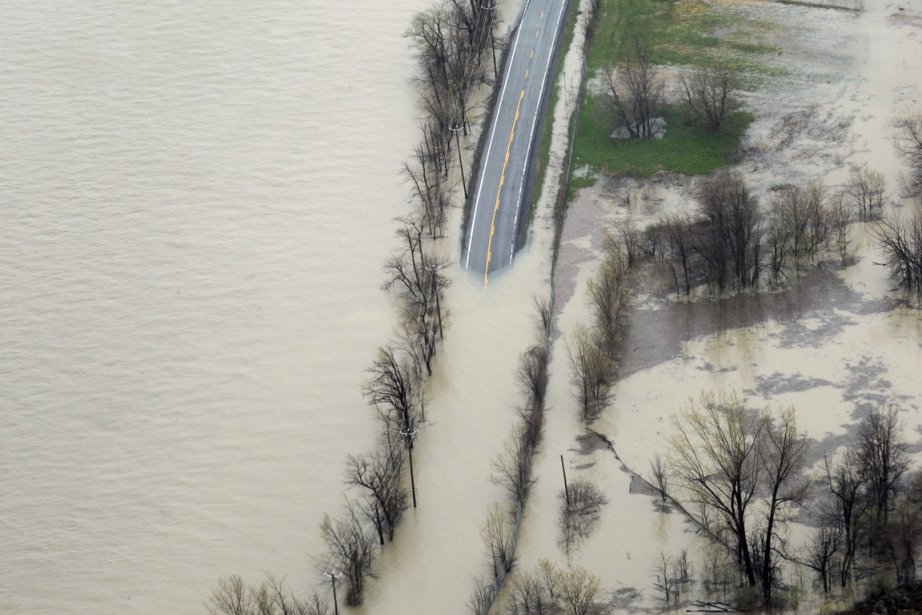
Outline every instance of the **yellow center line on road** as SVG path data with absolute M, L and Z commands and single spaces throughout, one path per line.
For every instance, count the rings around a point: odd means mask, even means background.
M 484 287 L 488 287 L 489 270 L 492 254 L 492 241 L 495 231 L 495 226 L 496 218 L 500 204 L 501 191 L 504 184 L 505 174 L 509 159 L 511 147 L 514 138 L 516 126 L 520 116 L 520 107 L 526 91 L 522 89 L 518 100 L 513 122 L 508 142 L 496 197 L 494 211 L 492 217 L 489 237 L 484 275 Z

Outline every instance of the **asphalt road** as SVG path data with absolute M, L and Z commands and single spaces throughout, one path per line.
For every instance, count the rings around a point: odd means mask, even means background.
M 464 239 L 462 265 L 476 275 L 482 275 L 486 287 L 492 272 L 510 265 L 514 259 L 518 227 L 529 208 L 523 201 L 527 187 L 526 181 L 538 141 L 537 129 L 546 88 L 550 86 L 550 73 L 553 55 L 561 29 L 568 0 L 527 0 L 519 26 L 513 39 L 488 135 L 483 151 L 479 174 L 476 178 L 467 235 Z

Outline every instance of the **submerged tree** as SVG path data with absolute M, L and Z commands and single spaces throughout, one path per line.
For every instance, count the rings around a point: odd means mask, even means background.
M 902 117 L 897 123 L 898 136 L 896 142 L 896 148 L 905 161 L 908 167 L 903 183 L 906 196 L 922 194 L 922 113 L 917 113 Z
M 761 218 L 756 197 L 751 194 L 742 177 L 736 174 L 721 172 L 701 182 L 696 195 L 702 220 L 695 238 L 695 249 L 704 261 L 708 283 L 715 285 L 719 293 L 729 286 L 740 288 L 754 287 L 758 281 L 761 268 Z
M 732 549 L 750 586 L 756 586 L 756 570 L 750 547 L 749 536 L 750 508 L 759 486 L 760 472 L 758 450 L 764 425 L 759 415 L 747 409 L 743 401 L 734 394 L 722 394 L 704 393 L 699 404 L 693 404 L 674 422 L 677 432 L 672 441 L 673 465 L 687 492 L 690 501 L 701 506 L 702 512 L 718 515 L 719 523 L 714 525 L 701 515 L 697 520 L 715 539 Z
M 890 406 L 882 410 L 873 410 L 859 425 L 857 444 L 857 458 L 860 475 L 867 484 L 869 497 L 875 513 L 875 525 L 880 526 L 887 522 L 898 482 L 908 467 L 906 446 L 902 439 L 897 406 Z
M 880 223 L 875 232 L 876 237 L 885 254 L 892 278 L 904 289 L 917 295 L 922 295 L 922 213 L 918 213 L 908 220 L 897 215 L 885 217 Z
M 321 525 L 321 535 L 328 549 L 326 558 L 320 562 L 324 572 L 328 566 L 344 577 L 347 583 L 346 603 L 353 606 L 361 604 L 363 600 L 366 579 L 372 575 L 377 553 L 374 537 L 368 531 L 362 521 L 362 516 L 358 506 L 351 502 L 347 502 L 345 515 L 336 521 L 325 515 Z
M 567 348 L 571 370 L 571 383 L 575 389 L 581 409 L 582 421 L 589 422 L 597 418 L 608 402 L 612 384 L 611 377 L 614 370 L 611 359 L 598 348 L 589 331 L 582 327 L 577 327 L 567 342 Z
M 790 508 L 801 501 L 805 486 L 801 478 L 807 447 L 806 436 L 797 429 L 792 409 L 783 410 L 777 415 L 750 409 L 738 395 L 705 393 L 698 404 L 693 404 L 674 421 L 677 432 L 672 441 L 672 461 L 690 502 L 697 505 L 696 520 L 710 537 L 727 548 L 735 559 L 748 585 L 754 587 L 759 586 L 766 604 L 772 602 L 772 591 L 777 583 L 777 556 L 783 551 L 780 539 Z
M 407 506 L 407 491 L 401 484 L 401 472 L 403 465 L 403 451 L 399 449 L 380 448 L 372 453 L 358 456 L 350 455 L 347 459 L 346 484 L 362 489 L 364 498 L 360 507 L 367 519 L 373 524 L 378 535 L 380 545 L 384 545 L 386 532 L 388 540 L 393 540 L 396 527 Z
M 851 578 L 851 573 L 860 543 L 866 513 L 868 508 L 865 493 L 865 485 L 857 452 L 853 449 L 847 449 L 836 462 L 830 462 L 828 457 L 824 457 L 826 483 L 832 498 L 832 520 L 841 537 L 841 555 L 838 574 L 840 586 L 845 589 Z

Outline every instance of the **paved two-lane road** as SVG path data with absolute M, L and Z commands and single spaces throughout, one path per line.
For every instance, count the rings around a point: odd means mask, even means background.
M 514 257 L 518 227 L 528 210 L 524 201 L 528 172 L 537 144 L 537 129 L 554 53 L 560 33 L 568 0 L 527 0 L 520 24 L 513 39 L 495 108 L 483 152 L 479 175 L 475 180 L 471 214 L 462 252 L 462 266 L 483 278 L 484 286 L 488 284 L 491 272 L 510 265 Z

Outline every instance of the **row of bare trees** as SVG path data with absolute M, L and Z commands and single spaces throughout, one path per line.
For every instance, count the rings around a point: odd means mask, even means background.
M 630 299 L 630 272 L 634 261 L 637 235 L 631 226 L 622 228 L 619 234 L 609 234 L 606 240 L 605 256 L 597 273 L 587 284 L 587 301 L 590 307 L 593 323 L 590 329 L 579 325 L 569 337 L 566 344 L 571 368 L 571 384 L 575 391 L 583 421 L 588 423 L 596 419 L 609 401 L 610 393 L 615 380 L 618 354 L 621 348 L 622 335 Z
M 473 92 L 488 79 L 488 58 L 492 56 L 493 76 L 498 69 L 496 62 L 496 36 L 498 0 L 479 1 L 467 0 L 437 0 L 432 6 L 415 17 L 408 33 L 419 68 L 415 79 L 420 96 L 419 103 L 423 118 L 421 124 L 423 139 L 414 150 L 411 160 L 404 166 L 404 173 L 411 183 L 413 198 L 421 205 L 417 223 L 426 229 L 431 238 L 442 237 L 453 188 L 449 180 L 449 172 L 452 166 L 452 138 L 457 149 L 462 184 L 466 183 L 460 147 L 460 133 L 468 134 L 470 123 L 470 103 Z
M 485 60 L 491 50 L 495 53 L 496 1 L 440 0 L 415 17 L 409 32 L 418 65 L 417 87 L 422 115 L 420 139 L 403 171 L 410 184 L 410 214 L 398 220 L 398 249 L 385 263 L 385 288 L 394 293 L 401 310 L 398 340 L 379 349 L 363 391 L 381 426 L 372 450 L 347 457 L 344 481 L 348 489 L 344 510 L 336 517 L 325 515 L 320 528 L 327 552 L 316 557 L 318 571 L 331 583 L 335 602 L 338 582 L 348 605 L 361 605 L 367 579 L 373 576 L 379 550 L 395 537 L 396 528 L 409 506 L 417 504 L 413 458 L 414 443 L 425 418 L 424 381 L 432 372 L 434 359 L 445 328 L 444 293 L 449 284 L 439 244 L 454 191 L 449 181 L 452 164 L 452 136 L 469 128 L 469 102 L 475 88 L 485 81 Z M 255 588 L 247 587 L 238 576 L 221 580 L 208 606 L 214 614 L 229 615 L 308 613 L 322 615 L 328 611 L 321 598 L 301 602 L 282 592 L 271 580 Z M 274 611 L 263 606 L 262 595 L 274 595 Z
M 206 608 L 211 615 L 330 615 L 332 611 L 327 601 L 321 598 L 316 592 L 306 599 L 299 598 L 284 586 L 284 579 L 276 579 L 270 575 L 258 585 L 248 585 L 241 576 L 235 574 L 219 580 L 206 603 Z
M 502 488 L 506 495 L 505 501 L 493 504 L 481 529 L 481 533 L 486 549 L 488 575 L 486 579 L 477 579 L 467 605 L 471 615 L 487 615 L 513 566 L 520 525 L 529 491 L 533 483 L 532 472 L 533 457 L 541 440 L 545 408 L 545 397 L 548 379 L 548 353 L 552 325 L 550 304 L 544 300 L 536 300 L 536 322 L 539 341 L 521 354 L 516 375 L 516 380 L 525 399 L 525 403 L 501 452 L 493 460 L 492 481 Z
M 628 57 L 617 68 L 603 71 L 606 95 L 617 122 L 631 139 L 649 139 L 657 136 L 659 119 L 665 106 L 665 80 L 658 66 L 652 61 L 650 47 L 641 39 L 633 39 Z M 726 117 L 735 107 L 734 95 L 740 84 L 738 72 L 727 66 L 703 68 L 690 68 L 680 72 L 678 82 L 678 96 L 687 123 L 694 123 L 711 132 L 718 132 L 724 124 Z
M 657 480 L 658 488 L 694 520 L 719 551 L 710 555 L 702 577 L 704 594 L 724 598 L 737 587 L 735 599 L 777 605 L 776 592 L 784 586 L 781 572 L 784 561 L 812 569 L 823 592 L 829 592 L 835 583 L 845 589 L 854 582 L 859 561 L 861 577 L 889 569 L 898 585 L 915 579 L 922 538 L 922 472 L 908 477 L 907 447 L 902 437 L 898 407 L 890 405 L 874 409 L 860 422 L 851 441 L 833 457 L 826 456 L 821 475 L 812 480 L 804 473 L 809 444 L 805 434 L 798 429 L 793 408 L 776 410 L 752 408 L 735 393 L 705 393 L 674 419 L 676 434 L 671 440 L 669 465 L 653 464 L 665 478 Z M 656 570 L 656 585 L 666 601 L 677 607 L 678 579 L 689 586 L 688 566 L 676 566 L 677 561 L 663 556 Z M 785 529 L 796 514 L 809 511 L 818 524 L 808 543 L 793 546 Z M 675 572 L 684 568 L 684 576 Z
M 485 3 L 462 0 L 439 0 L 416 16 L 408 32 L 418 67 L 416 82 L 422 116 L 420 141 L 403 171 L 410 184 L 411 214 L 398 220 L 399 249 L 385 262 L 385 288 L 395 293 L 400 308 L 401 328 L 398 341 L 379 349 L 363 393 L 381 423 L 378 440 L 371 452 L 347 457 L 345 482 L 355 496 L 347 500 L 345 513 L 336 520 L 326 517 L 320 529 L 329 550 L 324 561 L 343 576 L 347 584 L 346 603 L 360 605 L 366 579 L 373 574 L 378 550 L 394 538 L 396 529 L 407 507 L 417 505 L 413 448 L 421 426 L 425 421 L 424 382 L 433 372 L 433 362 L 445 328 L 444 293 L 450 282 L 443 272 L 448 263 L 439 254 L 448 210 L 454 195 L 449 179 L 452 166 L 452 139 L 462 129 L 466 134 L 469 124 L 469 102 L 475 88 L 485 82 L 485 61 L 490 50 L 495 54 L 496 2 Z
M 559 569 L 547 560 L 542 560 L 534 569 L 518 573 L 511 585 L 506 613 L 510 615 L 594 615 L 601 612 L 601 601 L 602 592 L 600 579 L 581 567 Z
M 647 229 L 636 252 L 645 257 L 656 256 L 673 282 L 677 294 L 690 294 L 693 288 L 704 284 L 714 292 L 757 287 L 760 283 L 781 284 L 802 269 L 829 255 L 836 255 L 843 266 L 852 260 L 851 223 L 858 219 L 869 219 L 879 214 L 884 199 L 883 178 L 878 172 L 860 168 L 853 172 L 843 190 L 832 192 L 821 183 L 815 182 L 803 186 L 785 185 L 775 189 L 765 214 L 739 174 L 721 172 L 705 179 L 698 186 L 695 196 L 698 206 L 692 215 L 673 214 Z

